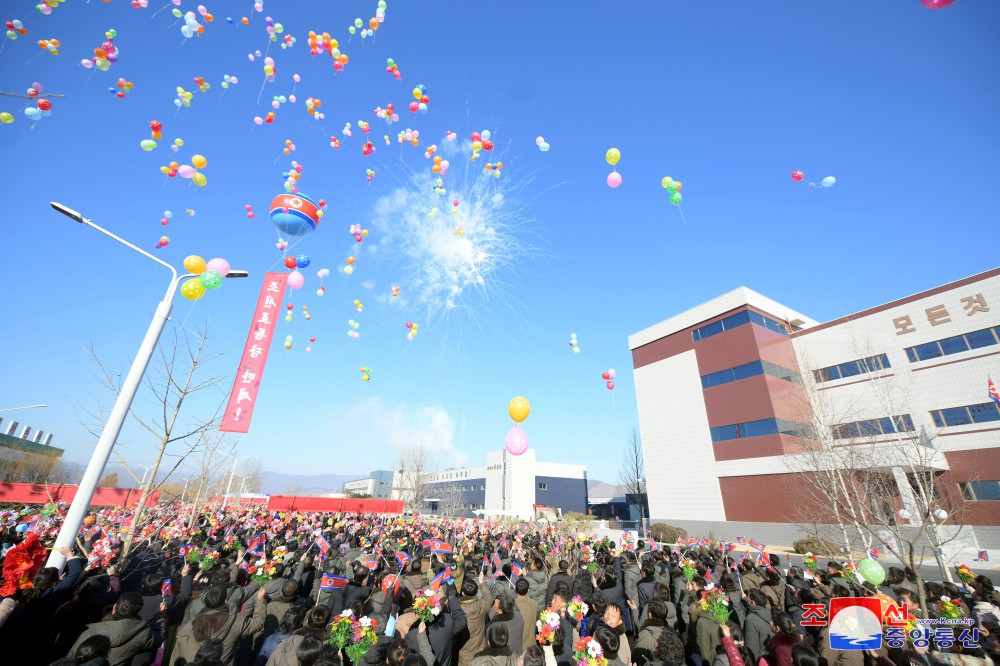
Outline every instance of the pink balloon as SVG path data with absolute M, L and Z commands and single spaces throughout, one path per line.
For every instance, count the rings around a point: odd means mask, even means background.
M 190 165 L 181 165 L 178 169 L 178 173 L 182 178 L 191 179 L 196 172 L 196 169 Z
M 214 258 L 208 262 L 206 270 L 215 272 L 224 277 L 227 275 L 231 268 L 229 262 L 221 258 Z
M 522 455 L 528 449 L 529 443 L 529 438 L 525 431 L 516 426 L 506 434 L 505 444 L 506 450 L 513 455 Z
M 611 172 L 607 177 L 607 184 L 612 188 L 616 188 L 621 185 L 622 181 L 621 175 L 617 172 Z
M 938 9 L 946 7 L 954 3 L 956 0 L 920 0 L 922 5 L 930 9 Z
M 614 382 L 609 380 L 608 382 L 607 380 L 607 388 L 608 390 L 612 390 L 616 387 L 615 386 Z
M 288 286 L 293 289 L 297 289 L 301 288 L 304 284 L 304 277 L 297 269 L 288 275 L 287 282 Z

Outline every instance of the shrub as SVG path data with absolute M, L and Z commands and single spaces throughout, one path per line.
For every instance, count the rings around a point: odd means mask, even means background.
M 650 526 L 650 532 L 654 539 L 662 543 L 675 543 L 678 538 L 688 538 L 688 531 L 682 528 L 663 523 L 655 523 Z
M 844 552 L 842 547 L 839 543 L 814 535 L 813 535 L 794 541 L 793 548 L 794 552 L 801 554 L 810 552 L 815 555 L 830 556 L 840 556 Z

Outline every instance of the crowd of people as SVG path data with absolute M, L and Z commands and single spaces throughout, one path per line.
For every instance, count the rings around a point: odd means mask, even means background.
M 153 510 L 127 555 L 121 555 L 119 537 L 128 529 L 128 511 L 107 508 L 88 517 L 75 549 L 64 549 L 65 570 L 44 566 L 60 522 L 60 506 L 34 516 L 27 511 L 0 513 L 5 548 L 0 593 L 0 663 L 24 665 L 151 666 L 913 666 L 989 666 L 1000 657 L 1000 594 L 985 575 L 961 585 L 919 581 L 913 571 L 890 567 L 882 585 L 872 586 L 835 561 L 819 566 L 782 568 L 775 556 L 744 557 L 729 546 L 705 540 L 683 547 L 631 536 L 618 543 L 549 526 L 388 516 L 269 511 L 265 508 L 182 511 L 176 506 Z M 907 607 L 911 624 L 902 641 L 876 650 L 832 649 L 824 612 L 837 597 L 874 597 Z M 938 628 L 920 633 L 916 618 L 939 619 L 956 628 L 950 641 Z

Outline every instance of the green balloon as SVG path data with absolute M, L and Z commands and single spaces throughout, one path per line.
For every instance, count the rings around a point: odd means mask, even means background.
M 200 283 L 208 290 L 213 290 L 218 288 L 221 286 L 223 278 L 220 274 L 214 271 L 205 270 L 200 276 Z
M 682 200 L 682 193 L 674 191 L 670 197 L 670 202 L 675 205 L 679 204 Z
M 673 193 L 677 192 L 678 188 L 678 184 L 676 181 L 672 181 L 666 185 L 666 189 L 672 193 Z
M 140 146 L 143 150 L 148 152 L 153 150 L 157 147 L 157 143 L 151 139 L 147 139 L 140 142 Z
M 864 579 L 874 585 L 877 586 L 883 583 L 885 579 L 885 570 L 879 562 L 870 558 L 865 558 L 858 563 L 858 570 Z

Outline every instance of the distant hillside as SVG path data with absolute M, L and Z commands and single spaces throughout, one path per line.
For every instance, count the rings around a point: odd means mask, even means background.
M 286 474 L 268 471 L 261 473 L 262 492 L 270 494 L 288 494 L 309 495 L 341 492 L 345 482 L 365 477 L 365 474 L 334 474 L 306 475 Z

